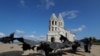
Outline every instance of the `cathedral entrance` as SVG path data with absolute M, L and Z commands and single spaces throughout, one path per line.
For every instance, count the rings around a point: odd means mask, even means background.
M 51 37 L 51 42 L 55 42 L 55 38 L 53 37 Z

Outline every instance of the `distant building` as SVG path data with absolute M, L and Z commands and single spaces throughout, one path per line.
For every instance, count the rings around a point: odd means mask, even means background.
M 60 38 L 60 34 L 61 34 L 66 37 L 68 38 L 68 40 L 73 42 L 75 39 L 75 34 L 68 30 L 65 30 L 64 27 L 64 22 L 63 18 L 61 14 L 59 14 L 58 19 L 55 14 L 56 13 L 53 13 L 49 21 L 49 30 L 47 34 L 47 41 L 50 41 L 51 42 L 53 38 L 55 41 L 56 42 L 62 42 L 58 39 Z

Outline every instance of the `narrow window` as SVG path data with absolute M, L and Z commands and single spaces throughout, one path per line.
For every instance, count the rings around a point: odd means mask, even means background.
M 52 25 L 54 25 L 54 21 L 52 21 Z
M 55 42 L 55 38 L 53 37 L 51 37 L 51 42 Z

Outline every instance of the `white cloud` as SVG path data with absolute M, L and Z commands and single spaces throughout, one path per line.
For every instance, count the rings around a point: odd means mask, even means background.
M 21 7 L 22 5 L 24 8 L 25 4 L 25 0 L 20 0 Z
M 25 35 L 24 38 L 26 39 L 38 41 L 45 41 L 46 40 L 46 36 L 43 35 L 37 36 L 33 34 L 29 35 Z
M 54 7 L 55 6 L 55 2 L 52 0 L 41 0 L 41 4 L 38 5 L 38 7 L 43 7 L 47 9 L 51 8 L 49 7 Z
M 73 19 L 77 17 L 77 13 L 80 11 L 77 10 L 70 10 L 72 11 L 67 11 L 61 12 L 61 13 L 63 17 L 67 17 L 69 19 Z
M 85 25 L 81 25 L 80 27 L 76 29 L 72 29 L 71 31 L 75 32 L 79 32 L 84 30 L 86 27 Z
M 21 34 L 23 34 L 25 32 L 21 30 L 16 30 L 16 33 Z
M 0 32 L 0 37 L 2 37 L 6 36 L 5 33 Z
M 36 36 L 34 35 L 26 35 L 23 37 L 28 38 L 34 38 Z
M 40 35 L 39 40 L 41 41 L 45 41 L 46 40 L 46 36 L 44 35 Z
M 31 34 L 29 35 L 24 35 L 23 38 L 30 40 L 37 40 L 35 35 Z
M 22 37 L 22 36 L 26 39 L 33 40 L 38 41 L 36 40 L 42 41 L 46 40 L 46 36 L 45 35 L 41 35 L 39 36 L 35 35 L 36 33 L 34 30 L 31 34 L 25 35 L 24 34 L 25 32 L 21 30 L 16 30 L 17 35 L 16 33 L 15 37 Z M 22 35 L 19 35 L 20 34 Z

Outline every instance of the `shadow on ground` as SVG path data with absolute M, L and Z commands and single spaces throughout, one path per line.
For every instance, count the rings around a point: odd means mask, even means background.
M 0 56 L 22 56 L 20 55 L 24 52 L 20 51 L 10 51 L 1 53 L 0 52 Z
M 82 51 L 80 51 L 79 50 L 75 53 L 71 50 L 73 49 L 69 49 L 61 51 L 64 52 L 69 53 L 77 55 L 85 56 L 84 54 L 80 54 L 82 53 L 86 53 Z M 78 52 L 82 52 L 80 53 Z
M 0 56 L 44 56 L 38 53 L 31 53 L 28 55 L 21 55 L 24 53 L 21 51 L 10 51 L 6 52 L 0 53 Z M 58 56 L 67 55 L 67 53 L 71 53 L 72 54 L 84 56 L 84 54 L 77 53 L 73 53 L 72 50 L 68 49 L 70 50 L 65 50 L 59 51 L 55 53 L 51 53 L 47 56 Z M 83 51 L 79 51 L 77 52 L 81 52 Z

